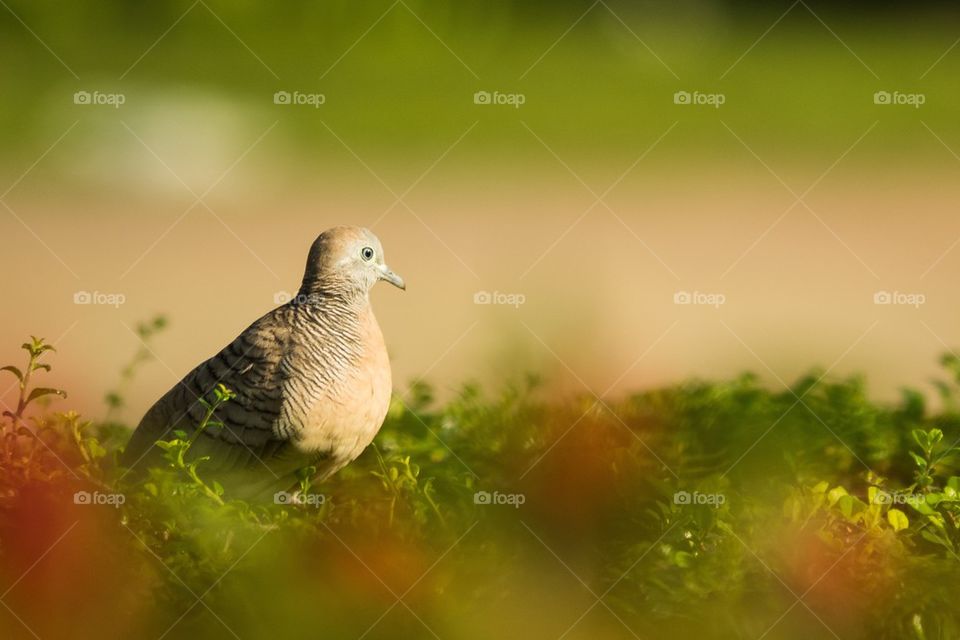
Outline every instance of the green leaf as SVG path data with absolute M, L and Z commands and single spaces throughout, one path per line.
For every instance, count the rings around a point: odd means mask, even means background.
M 841 497 L 848 495 L 847 491 L 841 486 L 837 486 L 829 491 L 827 495 L 829 507 L 835 505 Z
M 681 551 L 677 551 L 674 555 L 673 559 L 675 564 L 680 567 L 685 568 L 689 567 L 692 563 L 694 556 L 687 552 Z
M 953 545 L 948 538 L 930 529 L 922 529 L 920 533 L 922 538 L 928 541 L 941 546 L 949 550 L 953 551 Z
M 28 404 L 36 399 L 49 395 L 56 395 L 66 399 L 66 392 L 58 389 L 38 387 L 33 389 L 30 393 L 27 400 Z
M 850 519 L 854 512 L 854 508 L 855 502 L 853 497 L 845 494 L 838 498 L 837 505 L 845 518 Z
M 37 356 L 49 350 L 55 352 L 56 350 L 52 345 L 46 344 L 43 338 L 38 338 L 34 336 L 31 336 L 32 343 L 24 343 L 20 346 L 36 357 Z
M 913 459 L 917 466 L 921 469 L 926 469 L 927 465 L 927 460 L 915 452 L 909 451 L 909 454 Z
M 118 408 L 122 407 L 124 403 L 122 397 L 117 393 L 112 391 L 107 393 L 104 398 L 104 400 L 108 406 L 114 408 Z
M 916 511 L 922 515 L 931 516 L 935 515 L 936 513 L 931 506 L 927 504 L 925 500 L 911 500 L 908 504 Z
M 887 518 L 894 531 L 900 531 L 909 527 L 909 521 L 906 515 L 898 509 L 892 508 L 887 513 Z
M 89 451 L 92 458 L 97 459 L 104 457 L 107 452 L 97 439 L 93 437 L 90 437 L 85 440 L 85 445 Z
M 927 433 L 919 429 L 915 429 L 912 431 L 912 435 L 917 444 L 922 448 L 926 448 L 928 444 L 928 437 Z
M 21 370 L 14 366 L 11 365 L 0 368 L 0 371 L 9 371 L 15 375 L 20 382 L 24 381 L 23 380 L 23 375 Z
M 951 476 L 948 480 L 946 486 L 951 488 L 960 493 L 960 477 L 956 476 Z

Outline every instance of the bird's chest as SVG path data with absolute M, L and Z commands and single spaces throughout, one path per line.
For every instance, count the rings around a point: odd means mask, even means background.
M 362 319 L 358 329 L 360 339 L 359 344 L 348 364 L 344 365 L 331 379 L 317 382 L 314 392 L 301 405 L 297 443 L 298 448 L 306 452 L 327 454 L 336 461 L 344 464 L 356 458 L 371 442 L 382 424 L 388 410 L 392 388 L 391 373 L 387 353 L 381 332 L 371 312 Z

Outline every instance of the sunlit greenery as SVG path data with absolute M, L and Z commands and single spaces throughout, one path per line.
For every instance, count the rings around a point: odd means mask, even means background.
M 912 390 L 894 407 L 871 403 L 861 380 L 830 380 L 813 373 L 783 393 L 766 391 L 749 375 L 727 382 L 694 381 L 609 402 L 590 397 L 561 400 L 542 398 L 534 378 L 490 396 L 466 385 L 454 400 L 438 406 L 422 383 L 394 399 L 385 428 L 362 457 L 325 484 L 311 487 L 305 475 L 299 493 L 269 505 L 234 501 L 204 469 L 204 461 L 184 461 L 192 439 L 185 432 L 164 443 L 167 465 L 133 483 L 117 465 L 121 427 L 43 408 L 6 415 L 1 513 L 49 543 L 61 534 L 61 523 L 80 522 L 95 545 L 77 561 L 109 584 L 124 578 L 126 591 L 156 605 L 109 605 L 110 614 L 138 634 L 170 632 L 175 637 L 242 629 L 241 637 L 277 637 L 317 624 L 333 637 L 358 636 L 371 627 L 368 637 L 444 637 L 489 637 L 522 628 L 542 636 L 594 637 L 642 637 L 669 623 L 673 637 L 828 637 L 831 630 L 842 638 L 948 638 L 960 633 L 950 586 L 960 577 L 960 484 L 953 444 L 960 435 L 956 406 L 958 361 L 951 356 L 944 361 L 951 378 L 939 384 L 946 409 L 934 416 Z M 30 340 L 27 369 L 8 367 L 36 404 L 53 392 L 33 385 L 50 364 L 45 341 Z M 34 617 L 47 603 L 42 589 L 19 601 L 32 628 L 56 632 L 58 622 Z M 209 421 L 232 394 L 222 388 L 207 400 Z M 17 542 L 5 540 L 0 553 L 15 553 Z M 36 513 L 62 514 L 37 521 Z

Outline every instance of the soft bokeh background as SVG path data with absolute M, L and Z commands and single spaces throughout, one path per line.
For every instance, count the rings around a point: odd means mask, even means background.
M 862 372 L 875 399 L 891 400 L 905 384 L 930 392 L 939 355 L 960 342 L 955 274 L 960 264 L 960 87 L 960 21 L 949 2 L 675 2 L 568 1 L 232 3 L 219 0 L 76 3 L 0 1 L 0 230 L 3 264 L 0 364 L 22 361 L 18 346 L 31 333 L 55 342 L 59 352 L 45 384 L 70 390 L 68 406 L 96 419 L 106 413 L 103 398 L 140 345 L 136 324 L 161 312 L 171 324 L 151 345 L 155 361 L 140 371 L 119 418 L 134 425 L 150 402 L 298 286 L 308 245 L 321 230 L 336 224 L 370 225 L 383 240 L 390 265 L 409 282 L 405 294 L 382 285 L 372 295 L 393 359 L 396 387 L 426 378 L 442 397 L 470 379 L 494 390 L 532 370 L 558 395 L 584 391 L 614 396 L 697 377 L 723 379 L 751 369 L 773 390 L 818 366 L 832 378 Z M 436 606 L 460 638 L 533 628 L 546 637 L 558 636 L 593 599 L 571 575 L 587 575 L 589 534 L 575 527 L 577 504 L 607 509 L 618 526 L 632 526 L 603 483 L 580 483 L 609 462 L 593 433 L 575 435 L 564 458 L 553 457 L 530 501 L 536 530 L 569 535 L 560 555 L 577 569 L 569 572 L 524 530 L 523 564 L 497 558 L 487 568 L 528 596 L 502 603 L 496 613 L 459 610 L 441 597 L 459 566 L 441 566 L 413 607 Z M 364 616 L 345 606 L 337 625 L 360 633 L 394 599 L 370 579 L 394 565 L 387 590 L 404 591 L 449 546 L 439 534 L 435 550 L 350 538 L 362 552 L 354 557 L 325 538 L 300 555 L 269 541 L 240 570 L 287 607 L 277 617 L 320 626 L 341 601 L 370 605 Z M 124 636 L 111 608 L 151 610 L 153 594 L 127 588 L 129 566 L 101 544 L 101 529 L 87 521 L 23 583 L 49 597 L 16 605 L 51 628 Z M 31 518 L 11 518 L 11 582 L 47 554 L 73 515 L 27 508 Z M 623 628 L 599 610 L 569 637 L 623 637 Z M 824 573 L 811 544 L 783 544 L 798 573 Z M 425 632 L 398 606 L 369 637 L 397 637 L 401 618 L 413 638 Z M 479 566 L 499 545 L 495 525 L 468 548 Z M 751 443 L 782 412 L 764 409 L 742 425 Z M 786 638 L 825 632 L 816 619 L 787 620 Z M 676 104 L 677 91 L 722 96 L 722 106 Z M 522 306 L 475 304 L 480 291 L 522 296 Z M 476 92 L 523 95 L 521 106 L 475 103 Z M 675 304 L 680 292 L 721 295 L 722 306 Z M 323 105 L 274 103 L 276 92 L 323 95 Z M 255 637 L 270 635 L 274 618 L 249 617 L 242 628 Z M 123 297 L 123 305 L 75 303 L 80 292 Z M 874 304 L 878 291 L 911 296 L 923 304 Z M 49 598 L 83 614 L 79 619 L 49 616 Z M 905 96 L 921 105 L 875 103 L 876 92 Z M 810 458 L 835 464 L 812 434 Z M 16 402 L 10 378 L 0 381 L 0 400 Z M 122 105 L 76 103 L 77 94 L 117 101 Z M 784 464 L 771 453 L 759 483 Z M 832 590 L 814 608 L 845 601 Z M 77 578 L 100 564 L 104 578 Z M 543 433 L 569 432 L 564 419 Z M 730 609 L 734 627 L 749 615 Z M 652 549 L 661 534 L 643 530 Z M 592 527 L 596 510 L 579 514 Z
M 129 327 L 158 311 L 168 315 L 172 326 L 155 347 L 159 360 L 132 393 L 127 419 L 134 419 L 164 389 L 274 304 L 275 292 L 296 290 L 307 248 L 315 235 L 334 223 L 369 224 L 383 239 L 390 263 L 410 282 L 406 295 L 382 288 L 374 294 L 400 384 L 425 374 L 445 388 L 470 377 L 490 384 L 524 369 L 546 372 L 555 386 L 617 392 L 695 376 L 717 377 L 752 368 L 777 385 L 817 363 L 837 373 L 866 372 L 879 398 L 934 375 L 936 355 L 957 342 L 955 284 L 960 133 L 955 15 L 940 7 L 767 3 L 761 7 L 707 1 L 671 6 L 619 3 L 287 3 L 282 6 L 183 1 L 142 6 L 116 1 L 91 7 L 12 2 L 0 12 L 3 75 L 0 233 L 5 241 L 1 360 L 8 361 L 26 334 L 41 334 L 71 355 L 59 368 L 81 409 L 93 410 L 139 342 Z M 723 307 L 674 305 L 675 291 L 721 292 Z M 922 307 L 874 305 L 877 290 L 922 293 Z M 474 305 L 479 290 L 521 293 L 523 307 Z M 75 291 L 121 293 L 122 307 L 74 305 Z M 522 107 L 474 104 L 476 91 L 524 94 Z M 722 107 L 674 104 L 676 91 L 724 94 Z M 921 107 L 874 104 L 876 91 L 924 94 Z M 325 96 L 322 106 L 273 104 L 276 90 Z M 74 104 L 76 91 L 123 94 L 122 106 Z

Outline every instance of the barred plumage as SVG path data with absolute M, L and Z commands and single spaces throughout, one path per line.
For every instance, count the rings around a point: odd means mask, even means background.
M 262 316 L 217 354 L 196 367 L 154 404 L 145 415 L 125 450 L 123 462 L 132 469 L 142 469 L 160 462 L 163 454 L 154 442 L 172 437 L 173 430 L 196 431 L 206 413 L 200 398 L 208 399 L 219 382 L 235 393 L 237 397 L 219 407 L 214 417 L 223 427 L 205 430 L 190 449 L 191 456 L 209 455 L 212 459 L 204 465 L 234 496 L 250 498 L 293 487 L 298 469 L 315 463 L 321 480 L 353 460 L 372 440 L 386 415 L 391 391 L 390 368 L 383 339 L 369 302 L 369 290 L 380 278 L 405 289 L 403 281 L 385 266 L 381 244 L 369 230 L 353 227 L 337 227 L 321 234 L 311 247 L 300 292 L 290 302 Z

